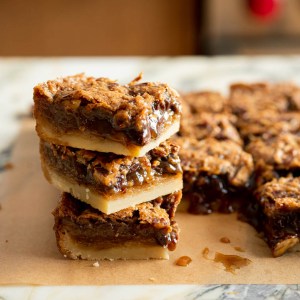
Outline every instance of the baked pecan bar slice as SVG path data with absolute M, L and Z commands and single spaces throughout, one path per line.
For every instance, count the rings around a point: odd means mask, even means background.
M 178 131 L 180 122 L 181 106 L 177 92 L 164 83 L 138 83 L 140 76 L 127 85 L 121 85 L 111 79 L 88 77 L 82 74 L 53 80 L 37 85 L 34 89 L 34 113 L 36 120 L 36 129 L 39 136 L 46 141 L 61 145 L 102 152 L 112 152 L 118 154 L 132 156 L 142 156 Z
M 183 179 L 184 183 L 183 192 L 183 198 L 189 202 L 189 212 L 196 214 L 208 214 L 214 212 L 218 212 L 229 213 L 234 211 L 243 203 L 248 200 L 250 192 L 252 181 L 253 163 L 251 155 L 247 153 L 236 143 L 230 140 L 220 141 L 213 138 L 210 138 L 199 141 L 191 138 L 177 138 L 176 142 L 181 146 L 180 155 L 183 172 Z
M 111 260 L 118 259 L 169 259 L 168 250 L 175 250 L 178 240 L 178 235 L 179 231 L 174 216 L 177 206 L 181 199 L 181 191 L 155 199 L 150 202 L 140 204 L 109 215 L 100 212 L 87 204 L 77 200 L 67 193 L 63 193 L 62 198 L 54 212 L 55 222 L 54 228 L 56 235 L 57 243 L 59 251 L 68 258 L 75 259 L 100 260 L 107 259 Z
M 152 200 L 160 196 L 168 194 L 182 189 L 182 171 L 178 152 L 180 147 L 168 141 L 162 143 L 157 147 L 148 152 L 145 156 L 141 157 L 124 156 L 111 153 L 105 153 L 57 145 L 41 140 L 40 145 L 40 153 L 42 166 L 46 179 L 61 191 L 70 193 L 75 197 L 89 204 L 103 212 L 109 214 L 140 203 Z
M 292 83 L 286 83 L 270 84 L 261 82 L 249 84 L 239 83 L 232 84 L 230 88 L 229 105 L 232 112 L 242 118 L 248 114 L 255 114 L 258 112 L 267 110 L 270 111 L 280 112 L 291 111 L 298 111 L 300 107 L 300 88 Z
M 269 246 L 274 257 L 282 256 L 285 252 L 299 243 L 300 233 L 300 178 L 286 177 L 281 177 L 281 178 L 270 181 L 259 187 L 255 194 L 256 198 L 256 204 L 258 207 L 256 218 L 257 218 L 258 229 L 263 231 L 265 239 Z

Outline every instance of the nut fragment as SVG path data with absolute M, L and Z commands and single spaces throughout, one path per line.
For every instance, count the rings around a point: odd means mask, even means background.
M 276 245 L 273 250 L 273 255 L 274 257 L 278 257 L 282 255 L 289 249 L 296 245 L 296 244 L 300 242 L 299 238 L 297 237 L 290 237 L 276 244 Z

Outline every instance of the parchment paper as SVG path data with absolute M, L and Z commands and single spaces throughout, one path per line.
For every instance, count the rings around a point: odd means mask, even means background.
M 264 284 L 268 283 L 287 284 L 295 284 L 300 282 L 299 252 L 289 253 L 276 259 L 272 258 L 269 250 L 265 243 L 249 225 L 236 220 L 236 215 L 226 215 L 196 216 L 185 213 L 178 213 L 177 220 L 181 228 L 180 242 L 175 252 L 171 252 L 169 261 L 162 260 L 138 261 L 100 261 L 98 268 L 92 266 L 93 262 L 83 261 L 74 261 L 66 259 L 57 251 L 54 233 L 52 229 L 54 221 L 51 213 L 59 198 L 59 192 L 45 181 L 41 173 L 38 152 L 38 140 L 34 131 L 34 121 L 26 121 L 16 144 L 11 162 L 14 167 L 10 170 L 5 171 L 4 177 L 0 184 L 0 285 L 10 284 L 63 285 L 172 284 Z M 216 251 L 245 257 L 251 260 L 251 264 L 238 270 L 234 274 L 225 271 L 223 265 L 203 258 L 202 251 L 207 246 L 210 251 L 209 257 L 213 257 Z M 183 255 L 192 257 L 192 263 L 186 267 L 175 266 L 175 260 Z M 221 237 L 228 237 L 231 241 L 230 245 L 219 242 Z M 235 250 L 234 245 L 245 249 L 244 254 Z

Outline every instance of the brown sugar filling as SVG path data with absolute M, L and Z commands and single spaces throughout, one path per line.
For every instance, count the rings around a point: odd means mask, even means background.
M 133 208 L 129 208 L 113 214 L 107 215 L 78 200 L 74 199 L 71 195 L 64 193 L 60 204 L 53 213 L 55 217 L 55 224 L 54 229 L 58 232 L 67 232 L 73 241 L 82 245 L 96 249 L 103 249 L 120 246 L 129 241 L 135 243 L 144 245 L 160 245 L 167 248 L 171 251 L 175 249 L 178 239 L 178 228 L 176 223 L 173 219 L 174 213 L 181 198 L 181 192 L 177 192 L 172 194 L 158 198 L 148 203 L 138 205 Z
M 162 143 L 161 146 L 150 151 L 146 156 L 133 158 L 109 153 L 100 153 L 93 151 L 82 150 L 69 147 L 60 146 L 41 141 L 40 150 L 42 158 L 49 167 L 67 178 L 71 178 L 80 184 L 89 185 L 93 187 L 93 189 L 101 194 L 113 194 L 126 191 L 126 189 L 135 186 L 139 186 L 153 182 L 155 178 L 177 174 L 181 173 L 180 161 L 178 155 L 178 147 L 172 144 Z

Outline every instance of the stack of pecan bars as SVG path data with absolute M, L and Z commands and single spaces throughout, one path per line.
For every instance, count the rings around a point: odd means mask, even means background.
M 47 180 L 63 192 L 57 207 L 53 213 L 55 217 L 55 230 L 58 248 L 62 254 L 70 258 L 95 260 L 106 259 L 147 259 L 151 258 L 168 259 L 168 250 L 175 250 L 178 238 L 178 227 L 174 218 L 176 209 L 181 199 L 182 175 L 177 145 L 167 139 L 179 130 L 181 107 L 178 94 L 165 84 L 145 83 L 138 83 L 139 78 L 124 86 L 106 78 L 97 78 L 76 75 L 40 84 L 34 88 L 34 113 L 36 120 L 36 129 L 40 139 L 40 150 L 42 169 Z
M 183 193 L 191 213 L 206 214 L 213 212 L 230 212 L 239 210 L 248 221 L 264 234 L 265 239 L 275 257 L 280 256 L 299 242 L 300 234 L 300 138 L 299 134 L 300 126 L 300 88 L 292 84 L 274 84 L 256 83 L 254 84 L 233 84 L 230 89 L 230 94 L 228 98 L 214 92 L 195 92 L 183 96 L 183 118 L 180 131 L 175 139 L 182 147 L 181 154 L 184 182 Z

